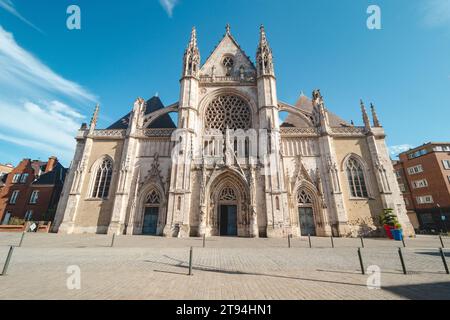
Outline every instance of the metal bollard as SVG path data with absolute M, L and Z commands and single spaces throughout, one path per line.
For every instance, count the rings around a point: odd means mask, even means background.
M 404 237 L 402 237 L 402 239 L 403 247 L 406 248 L 406 243 Z
M 21 247 L 25 236 L 26 232 L 23 232 L 21 238 L 19 245 L 19 247 Z
M 114 247 L 115 237 L 115 232 L 112 237 L 111 245 L 109 246 Z
M 309 233 L 308 237 L 309 243 L 309 247 L 312 248 L 311 236 Z
M 362 248 L 365 248 L 364 240 L 363 236 L 360 237 Z
M 204 234 L 203 237 L 203 248 L 207 247 L 206 246 L 206 234 Z
M 442 248 L 438 249 L 440 250 L 440 254 L 443 262 L 446 273 L 446 274 L 450 274 L 446 259 L 444 252 Z
M 15 247 L 11 246 L 8 253 L 3 269 L 2 274 L 1 272 L 0 276 L 5 276 L 7 273 L 8 267 Z
M 441 247 L 444 248 L 445 248 L 444 242 L 442 237 L 440 234 L 439 237 L 441 243 Z
M 407 275 L 407 272 L 405 263 L 403 255 L 402 250 L 400 247 L 399 250 L 398 250 L 401 263 L 403 271 L 404 274 Z
M 291 248 L 291 239 L 292 235 L 288 235 L 288 248 Z
M 331 242 L 332 248 L 335 248 L 334 242 L 334 238 L 335 237 L 331 236 Z
M 189 276 L 192 276 L 193 275 L 192 271 L 192 267 L 193 253 L 193 247 L 191 247 L 190 250 L 189 265 Z
M 358 255 L 361 269 L 362 275 L 365 275 L 365 271 L 362 255 L 361 248 L 358 248 Z

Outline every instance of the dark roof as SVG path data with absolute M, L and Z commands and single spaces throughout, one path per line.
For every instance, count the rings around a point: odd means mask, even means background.
M 58 162 L 55 166 L 53 170 L 43 174 L 38 177 L 32 184 L 35 185 L 62 185 L 64 182 L 67 170 L 66 168 L 65 168 Z
M 282 127 L 310 127 L 305 120 L 294 114 L 289 113 L 289 114 L 281 126 Z M 303 111 L 308 114 L 312 114 L 313 110 L 313 105 L 312 100 L 304 95 L 302 93 L 295 105 L 295 107 Z M 328 114 L 331 127 L 335 127 L 350 126 L 347 122 L 332 112 L 328 110 Z
M 168 114 L 164 114 L 155 120 L 148 128 L 171 128 L 175 129 L 176 125 Z M 155 96 L 146 102 L 146 106 L 145 115 L 147 115 L 156 111 L 164 108 L 163 104 L 159 98 Z M 129 120 L 131 113 L 130 112 L 112 125 L 106 129 L 128 129 Z

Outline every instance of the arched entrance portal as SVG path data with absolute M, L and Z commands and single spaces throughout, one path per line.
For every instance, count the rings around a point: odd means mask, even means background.
M 160 210 L 161 202 L 161 197 L 159 191 L 152 189 L 148 194 L 145 201 L 144 206 L 143 222 L 142 235 L 157 235 L 158 230 L 158 222 Z
M 249 195 L 248 186 L 241 174 L 233 170 L 226 170 L 221 172 L 217 172 L 212 178 L 206 189 L 209 195 L 208 199 L 206 225 L 206 234 L 209 236 L 229 236 L 248 237 L 252 236 L 251 225 L 251 221 L 249 213 Z
M 238 212 L 238 205 L 236 193 L 234 189 L 230 186 L 225 186 L 222 190 L 220 194 L 219 201 L 219 224 L 220 236 L 237 236 L 238 234 L 237 216 Z
M 299 218 L 300 231 L 302 236 L 309 236 L 307 235 L 315 236 L 317 235 L 316 226 L 315 216 L 314 203 L 313 197 L 308 191 L 304 189 L 300 189 L 297 195 L 298 208 Z

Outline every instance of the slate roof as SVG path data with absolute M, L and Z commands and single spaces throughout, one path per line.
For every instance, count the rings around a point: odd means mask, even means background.
M 305 127 L 309 127 L 308 123 L 298 116 L 294 114 L 289 113 L 285 120 L 281 126 L 282 127 L 296 127 L 300 128 Z M 304 111 L 308 114 L 311 114 L 313 110 L 312 100 L 306 96 L 302 94 L 299 98 L 297 102 L 295 103 L 295 107 Z M 335 127 L 350 126 L 347 122 L 335 114 L 328 110 L 328 114 L 331 127 Z
M 168 114 L 164 114 L 155 120 L 148 128 L 171 128 L 176 129 L 176 125 Z M 156 111 L 165 108 L 159 97 L 155 96 L 146 102 L 146 106 L 145 115 L 147 115 Z M 108 130 L 115 129 L 128 129 L 129 120 L 131 113 L 130 112 L 112 125 L 106 129 Z
M 45 173 L 42 174 L 31 184 L 36 185 L 61 185 L 65 182 L 64 181 L 67 171 L 67 169 L 62 166 L 58 161 L 57 163 L 52 171 Z

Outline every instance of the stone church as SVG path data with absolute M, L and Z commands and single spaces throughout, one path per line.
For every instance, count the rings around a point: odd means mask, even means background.
M 307 236 L 325 236 L 346 237 L 384 235 L 378 218 L 385 208 L 393 208 L 407 236 L 415 233 L 409 221 L 385 142 L 385 134 L 373 106 L 371 110 L 372 122 L 362 100 L 361 104 L 363 127 L 348 123 L 329 111 L 319 90 L 315 90 L 310 99 L 302 94 L 296 103 L 290 104 L 278 99 L 274 60 L 264 27 L 260 28 L 259 42 L 254 63 L 243 51 L 227 26 L 225 35 L 210 56 L 202 64 L 194 27 L 183 59 L 179 101 L 165 107 L 157 96 L 146 101 L 139 97 L 127 115 L 106 129 L 96 128 L 99 108 L 95 109 L 90 125 L 83 124 L 78 133 L 76 150 L 58 207 L 54 230 L 63 233 L 92 233 L 125 235 L 156 235 L 168 237 L 214 236 L 262 237 Z

